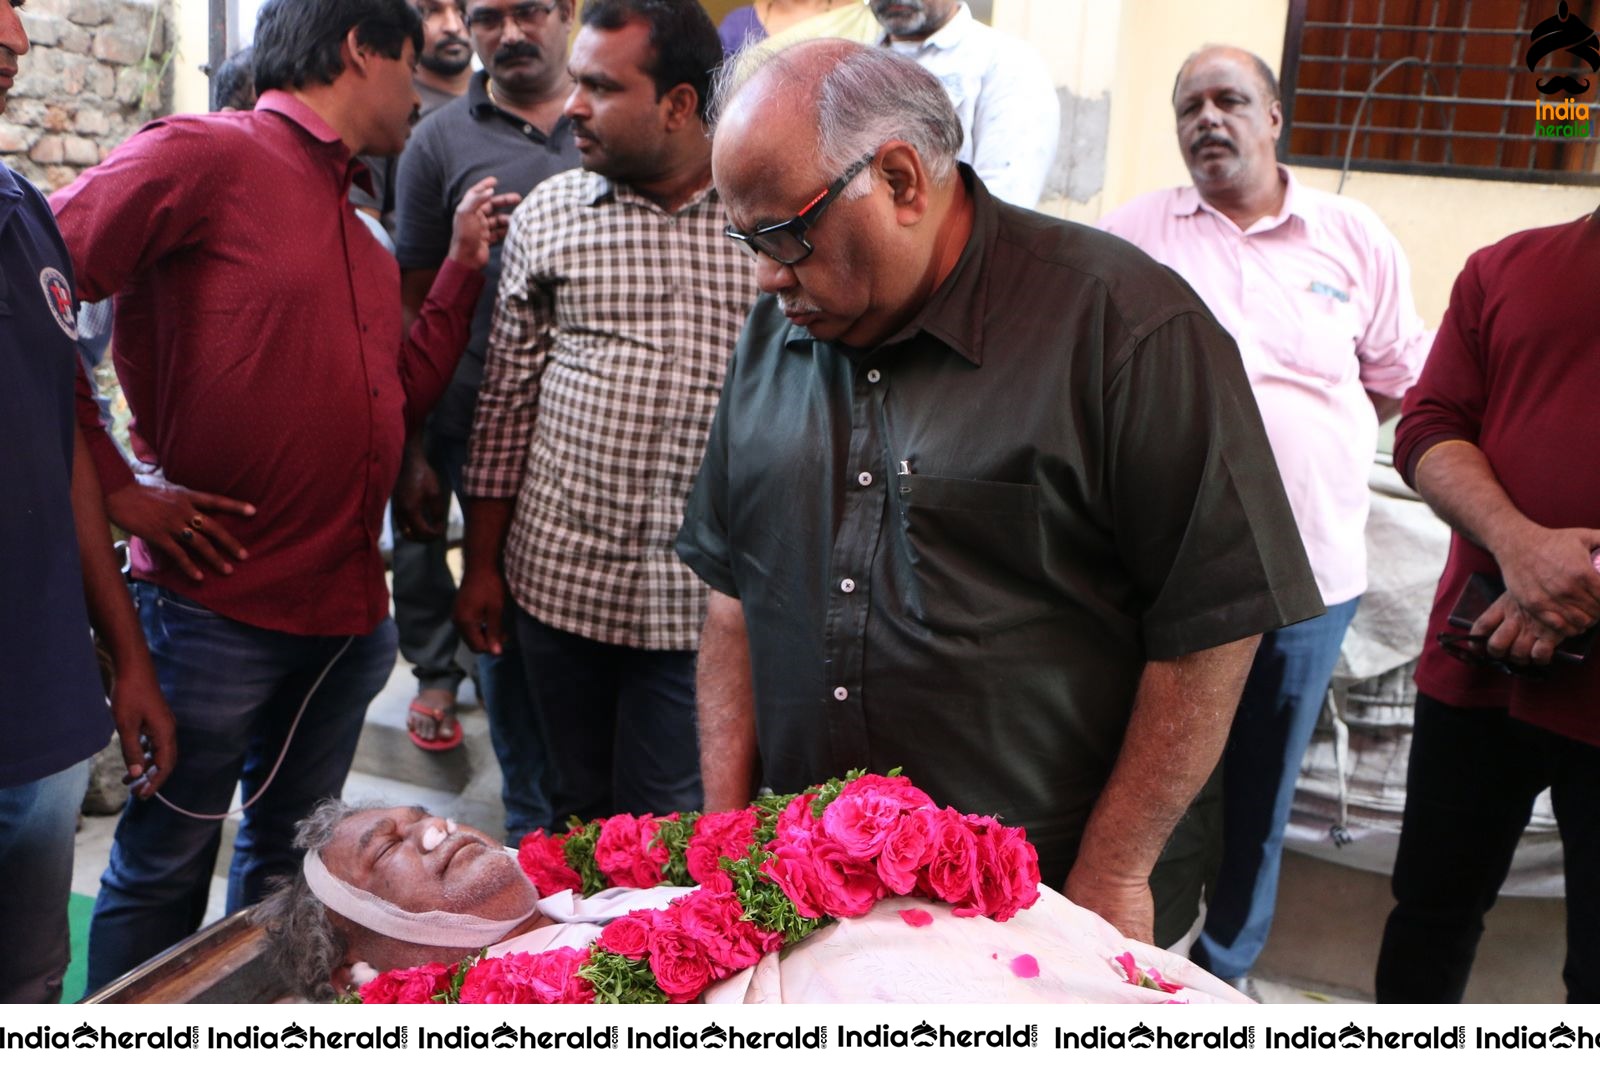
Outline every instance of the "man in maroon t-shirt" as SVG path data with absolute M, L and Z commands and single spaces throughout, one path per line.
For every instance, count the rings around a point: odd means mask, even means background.
M 1406 398 L 1395 447 L 1396 468 L 1455 530 L 1417 673 L 1418 691 L 1403 825 L 1393 882 L 1397 905 L 1388 921 L 1377 971 L 1377 999 L 1389 1002 L 1459 1001 L 1466 986 L 1485 914 L 1493 904 L 1537 794 L 1549 787 L 1565 853 L 1568 951 L 1564 976 L 1570 1002 L 1600 1001 L 1594 962 L 1600 955 L 1600 655 L 1573 663 L 1555 655 L 1558 644 L 1595 626 L 1600 617 L 1600 577 L 1592 560 L 1600 539 L 1600 428 L 1593 399 L 1600 394 L 1600 363 L 1589 302 L 1565 282 L 1584 283 L 1600 274 L 1600 221 L 1593 218 L 1516 234 L 1471 256 L 1456 283 L 1448 311 L 1420 379 Z M 1462 601 L 1476 575 L 1505 587 L 1473 608 Z
M 410 331 L 402 330 L 398 268 L 356 217 L 346 198 L 351 181 L 366 178 L 354 154 L 399 152 L 418 102 L 411 76 L 422 37 L 419 16 L 405 0 L 271 0 L 260 13 L 254 47 L 258 105 L 252 112 L 177 116 L 151 124 L 51 200 L 85 299 L 117 295 L 116 366 L 134 415 L 139 456 L 184 490 L 139 485 L 93 420 L 86 425 L 113 519 L 134 533 L 135 595 L 161 683 L 177 720 L 181 761 L 157 802 L 129 806 L 122 815 L 90 929 L 89 984 L 96 988 L 189 934 L 203 916 L 224 814 L 238 785 L 247 806 L 236 840 L 226 903 L 231 912 L 262 896 L 268 880 L 297 866 L 292 827 L 320 798 L 339 793 L 354 754 L 366 706 L 394 669 L 395 640 L 377 535 L 408 427 L 418 426 L 450 378 L 466 339 L 491 241 L 503 230 L 489 178 L 463 198 L 448 259 Z

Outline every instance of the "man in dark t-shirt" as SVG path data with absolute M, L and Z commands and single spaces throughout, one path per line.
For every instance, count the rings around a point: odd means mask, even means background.
M 0 912 L 0 1003 L 57 1002 L 69 957 L 67 916 L 77 812 L 87 783 L 89 757 L 101 748 L 115 722 L 138 796 L 147 797 L 165 780 L 175 761 L 172 722 L 112 552 L 97 479 L 73 422 L 73 385 L 77 354 L 74 292 L 69 258 L 42 195 L 25 180 L 0 163 L 0 450 L 7 507 L 0 509 L 0 668 L 7 681 L 8 702 L 0 715 L 9 740 L 0 755 L 0 870 L 5 871 L 6 901 Z M 28 43 L 13 0 L 0 0 L 0 112 Z M 91 620 L 114 658 L 118 675 L 109 716 L 89 635 Z M 140 748 L 140 733 L 150 740 L 150 757 Z
M 463 97 L 442 108 L 417 127 L 399 163 L 397 255 L 406 299 L 420 303 L 448 248 L 452 213 L 468 188 L 492 175 L 501 193 L 523 197 L 545 179 L 580 165 L 570 122 L 561 112 L 572 85 L 566 69 L 572 10 L 560 2 L 544 14 L 499 0 L 467 0 L 468 33 L 484 69 L 473 74 Z M 493 247 L 468 343 L 452 381 L 421 434 L 409 439 L 395 498 L 395 601 L 403 651 L 415 664 L 420 689 L 411 711 L 411 735 L 425 747 L 452 746 L 460 728 L 450 714 L 461 675 L 448 671 L 459 641 L 452 615 L 455 587 L 444 559 L 443 529 L 430 529 L 429 505 L 435 517 L 446 511 L 449 495 L 460 493 L 470 431 L 482 379 L 501 267 L 502 247 Z M 517 655 L 484 654 L 477 662 L 479 687 L 501 773 L 508 841 L 548 825 L 553 814 L 544 789 L 545 762 Z M 402 566 L 411 552 L 428 556 L 409 570 L 433 577 L 417 584 L 402 583 Z
M 854 768 L 903 769 L 942 803 L 1026 826 L 1046 881 L 1141 941 L 1173 942 L 1193 919 L 1198 892 L 1154 900 L 1155 864 L 1185 809 L 1214 768 L 1260 633 L 1320 613 L 1321 605 L 1235 345 L 1184 283 L 1125 242 L 999 203 L 957 159 L 961 126 L 937 80 L 904 57 L 834 41 L 798 45 L 767 61 L 725 103 L 713 160 L 736 240 L 756 254 L 762 291 L 733 358 L 677 550 L 713 588 L 700 654 L 700 742 L 708 811 L 740 806 L 761 782 L 785 792 Z

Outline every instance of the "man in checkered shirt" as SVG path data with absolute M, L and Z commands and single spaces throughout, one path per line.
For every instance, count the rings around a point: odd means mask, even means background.
M 724 370 L 756 291 L 751 264 L 724 234 L 725 215 L 712 182 L 706 116 L 710 74 L 722 57 L 716 29 L 695 0 L 589 0 L 569 60 L 576 87 L 566 106 L 584 167 L 541 183 L 513 215 L 466 474 L 466 566 L 455 614 L 469 644 L 479 652 L 518 646 L 548 752 L 554 820 L 699 808 L 702 799 L 695 728 L 695 654 L 706 589 L 674 553 L 673 544 L 723 381 Z M 501 611 L 508 588 L 516 603 L 514 635 L 502 634 Z

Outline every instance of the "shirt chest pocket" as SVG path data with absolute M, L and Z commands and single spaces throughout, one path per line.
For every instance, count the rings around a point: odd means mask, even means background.
M 1345 288 L 1342 280 L 1323 282 L 1313 280 L 1301 284 L 1286 293 L 1284 304 L 1273 317 L 1280 319 L 1280 327 L 1261 340 L 1278 362 L 1291 369 L 1330 383 L 1340 383 L 1360 372 L 1355 348 L 1362 331 L 1354 293 Z
M 910 570 L 905 596 L 910 615 L 938 632 L 975 634 L 1006 629 L 1045 612 L 1039 494 L 1037 485 L 899 474 L 895 496 Z

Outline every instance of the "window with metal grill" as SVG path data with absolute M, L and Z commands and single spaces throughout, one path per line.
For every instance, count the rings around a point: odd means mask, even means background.
M 1566 16 L 1559 20 L 1555 0 L 1291 0 L 1281 78 L 1286 129 L 1280 154 L 1287 162 L 1352 169 L 1480 178 L 1600 184 L 1595 132 L 1600 130 L 1600 106 L 1596 106 L 1596 75 L 1587 57 L 1595 39 L 1583 35 L 1595 22 L 1596 0 L 1580 0 L 1560 5 Z M 1546 95 L 1539 87 L 1564 74 L 1587 83 L 1587 89 Z M 1591 113 L 1585 132 L 1572 104 L 1552 113 L 1570 100 Z

